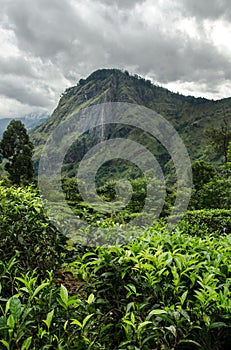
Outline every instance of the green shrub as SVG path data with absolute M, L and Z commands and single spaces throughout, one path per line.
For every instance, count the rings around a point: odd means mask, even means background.
M 11 187 L 7 188 L 0 184 L 0 252 L 1 260 L 7 261 L 18 252 L 20 252 L 20 262 L 21 266 L 30 269 L 38 268 L 41 273 L 49 269 L 55 268 L 60 262 L 61 254 L 64 249 L 66 238 L 59 233 L 56 229 L 49 221 L 45 214 L 42 201 L 36 192 L 32 187 L 24 188 L 19 188 Z
M 140 238 L 127 245 L 110 247 L 78 247 L 76 259 L 71 265 L 67 264 L 61 275 L 69 276 L 64 282 L 56 277 L 56 285 L 51 273 L 41 280 L 37 272 L 20 272 L 13 258 L 9 263 L 0 262 L 0 350 L 6 349 L 15 350 L 23 349 L 34 350 L 40 349 L 77 350 L 128 350 L 172 349 L 179 350 L 213 349 L 222 350 L 230 349 L 231 343 L 231 298 L 230 234 L 219 237 L 204 234 L 205 237 L 191 236 L 179 230 L 173 233 L 152 229 L 141 233 Z M 6 298 L 5 290 L 7 287 L 10 293 Z
M 173 233 L 167 233 L 163 231 L 148 230 L 142 234 L 140 238 L 132 243 L 119 247 L 87 249 L 85 255 L 80 249 L 77 260 L 72 264 L 73 271 L 77 279 L 83 282 L 83 287 L 88 293 L 93 292 L 96 304 L 102 315 L 102 330 L 107 324 L 111 339 L 100 338 L 101 330 L 97 339 L 106 341 L 105 349 L 205 349 L 228 349 L 231 343 L 230 334 L 231 327 L 230 300 L 230 281 L 231 275 L 230 262 L 230 249 L 229 245 L 230 235 L 219 237 L 208 235 L 206 230 L 203 237 L 189 235 L 178 229 Z
M 44 212 L 43 203 L 33 188 L 7 188 L 0 184 L 0 350 L 43 350 L 47 349 L 70 350 L 115 350 L 149 350 L 170 349 L 181 350 L 210 349 L 225 350 L 231 348 L 231 272 L 230 257 L 231 227 L 231 210 L 210 210 L 188 211 L 173 232 L 165 232 L 163 224 L 157 223 L 153 227 L 146 230 L 135 228 L 125 232 L 120 228 L 111 232 L 117 235 L 129 235 L 131 243 L 122 245 L 94 247 L 72 246 L 76 259 L 70 263 L 66 262 L 53 278 L 53 272 L 44 273 L 46 269 L 52 269 L 60 263 L 66 239 L 51 225 Z M 132 238 L 136 232 L 138 238 Z
M 190 234 L 194 234 L 204 236 L 208 234 L 214 234 L 219 236 L 226 233 L 231 233 L 231 210 L 221 209 L 205 209 L 199 210 L 187 211 L 184 217 L 181 221 L 178 226 L 186 233 Z

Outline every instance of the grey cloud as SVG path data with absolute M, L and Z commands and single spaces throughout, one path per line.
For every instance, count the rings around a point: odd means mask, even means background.
M 35 1 L 27 0 L 2 0 L 4 12 L 8 22 L 4 19 L 4 26 L 14 31 L 21 56 L 16 58 L 0 59 L 0 69 L 6 80 L 0 79 L 0 93 L 32 106 L 53 106 L 55 93 L 57 103 L 59 96 L 58 92 L 65 89 L 64 83 L 76 84 L 77 80 L 90 74 L 93 70 L 104 67 L 114 67 L 123 68 L 134 67 L 134 72 L 143 75 L 153 77 L 161 84 L 177 81 L 196 83 L 203 80 L 208 87 L 216 93 L 216 85 L 231 78 L 231 60 L 214 46 L 208 39 L 205 32 L 201 32 L 201 39 L 194 39 L 174 28 L 171 18 L 163 22 L 147 25 L 140 17 L 146 6 L 145 1 L 99 0 L 90 2 L 86 12 L 82 12 L 80 7 L 76 8 L 70 0 L 39 0 Z M 218 9 L 218 15 L 228 19 L 230 6 L 227 0 L 220 1 L 220 8 L 217 1 L 203 1 L 176 0 L 176 12 L 178 16 L 195 16 L 200 20 L 208 17 L 212 19 Z M 46 62 L 45 72 L 52 68 L 52 83 L 45 74 L 39 74 Z M 53 93 L 46 90 L 48 86 L 52 86 L 57 90 Z M 36 59 L 41 60 L 41 64 L 36 67 Z M 136 3 L 144 6 L 135 8 Z M 154 5 L 159 6 L 159 0 Z M 12 75 L 16 77 L 13 83 Z M 28 57 L 34 59 L 32 63 Z M 54 78 L 55 73 L 60 76 Z M 16 78 L 20 76 L 21 82 Z M 59 85 L 56 89 L 55 84 Z
M 87 22 L 88 18 L 84 18 L 81 13 L 74 8 L 68 0 L 49 0 L 49 2 L 45 0 L 32 1 L 28 0 L 20 0 L 13 2 L 6 0 L 5 11 L 11 24 L 10 27 L 14 32 L 18 42 L 18 46 L 22 52 L 40 58 L 45 61 L 50 60 L 60 71 L 66 79 L 70 80 L 70 84 L 75 84 L 78 78 L 79 78 L 91 69 L 93 69 L 99 65 L 105 64 L 105 58 L 110 47 L 105 47 L 103 38 L 102 37 L 107 29 L 97 25 L 97 21 L 93 19 L 92 25 Z M 107 9 L 102 9 L 101 15 L 107 17 L 107 13 L 111 12 Z M 23 8 L 23 11 L 18 11 L 18 8 Z M 86 70 L 83 66 L 87 66 Z
M 80 15 L 71 4 L 68 0 L 48 0 L 50 1 L 42 0 L 33 1 L 27 0 L 19 0 L 16 2 L 12 2 L 8 1 L 5 6 L 5 10 L 11 23 L 11 27 L 14 31 L 17 38 L 19 47 L 24 50 L 38 56 L 53 58 L 63 52 L 69 53 L 74 45 L 78 48 L 78 39 L 80 36 L 79 50 L 82 50 L 82 46 L 93 42 L 98 39 L 98 34 L 87 25 L 83 20 Z M 23 11 L 19 11 L 18 8 L 23 8 Z
M 36 75 L 34 71 L 31 66 L 30 62 L 24 58 L 19 56 L 13 57 L 15 56 L 11 57 L 0 57 L 0 74 L 4 75 L 9 74 L 19 76 L 23 76 L 35 78 Z
M 227 19 L 231 19 L 231 5 L 230 0 L 207 0 L 199 1 L 185 0 L 181 0 L 183 11 L 187 16 L 188 14 L 194 16 L 198 19 L 216 19 L 221 17 Z
M 54 55 L 61 50 L 65 50 L 68 45 L 69 38 L 67 36 L 64 40 L 63 32 L 66 32 L 67 23 L 71 29 L 73 15 L 70 13 L 68 4 L 65 0 L 61 2 L 52 0 L 53 1 L 45 2 L 42 0 L 36 1 L 22 0 L 18 0 L 18 2 L 7 2 L 5 9 L 7 13 L 11 27 L 14 31 L 20 48 L 39 56 L 50 56 Z M 23 11 L 18 11 L 19 7 L 23 9 Z M 52 2 L 54 6 L 51 6 Z
M 27 105 L 41 107 L 49 107 L 50 103 L 49 97 L 47 96 L 47 92 L 48 92 L 45 86 L 43 87 L 43 91 L 39 90 L 39 91 L 32 87 L 31 87 L 27 84 L 21 80 L 9 79 L 0 79 L 0 95 L 6 96 L 8 98 L 14 99 L 17 101 Z
M 100 0 L 100 2 L 110 6 L 115 4 L 120 8 L 131 8 L 135 6 L 137 4 L 141 4 L 146 0 Z
M 134 22 L 129 16 L 129 9 L 125 18 L 114 12 L 114 8 L 100 9 L 101 18 L 95 16 L 95 21 L 92 25 L 88 23 L 88 18 L 83 18 L 71 4 L 68 0 L 58 1 L 60 0 L 39 0 L 35 2 L 28 0 L 18 0 L 18 2 L 8 2 L 7 12 L 19 43 L 22 49 L 30 52 L 34 55 L 49 59 L 55 64 L 59 66 L 66 78 L 73 81 L 74 77 L 101 66 L 123 66 L 132 65 L 138 67 L 138 72 L 146 74 L 154 70 L 158 79 L 162 82 L 172 81 L 182 79 L 192 80 L 199 75 L 202 79 L 211 78 L 212 69 L 216 71 L 217 62 L 225 69 L 231 62 L 220 55 L 214 46 L 204 40 L 196 41 L 178 32 L 170 34 L 165 32 L 165 28 L 153 28 L 147 29 L 138 19 Z M 191 2 L 186 0 L 185 7 L 189 11 Z M 135 1 L 125 1 L 124 5 L 135 4 Z M 109 3 L 109 0 L 101 0 L 101 3 Z M 22 7 L 25 11 L 18 11 L 18 6 Z M 115 1 L 119 6 L 123 0 Z M 97 26 L 99 20 L 104 21 Z M 213 1 L 214 6 L 217 1 Z
M 177 80 L 188 81 L 196 81 L 204 80 L 213 85 L 223 79 L 231 79 L 231 60 L 228 56 L 223 56 L 212 43 L 201 40 L 190 39 L 186 36 L 179 33 L 168 35 L 157 29 L 156 31 L 147 32 L 139 39 L 131 33 L 124 37 L 120 47 L 116 46 L 111 48 L 111 53 L 110 62 L 116 63 L 120 62 L 121 67 L 129 62 L 130 65 L 136 67 L 139 73 L 145 75 L 154 75 L 159 82 L 166 83 Z

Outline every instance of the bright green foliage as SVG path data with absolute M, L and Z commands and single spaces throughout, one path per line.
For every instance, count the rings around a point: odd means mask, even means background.
M 230 141 L 228 145 L 227 158 L 228 158 L 227 161 L 230 162 L 231 160 L 231 143 Z
M 121 247 L 113 247 L 109 249 L 100 248 L 89 251 L 72 264 L 77 277 L 89 285 L 88 292 L 93 291 L 95 298 L 99 303 L 100 310 L 104 309 L 102 318 L 110 336 L 110 340 L 104 335 L 106 342 L 105 349 L 162 349 L 209 349 L 216 345 L 217 349 L 223 349 L 231 343 L 230 334 L 231 327 L 230 280 L 231 276 L 230 253 L 230 236 L 217 237 L 205 234 L 203 238 L 197 236 L 193 237 L 178 230 L 174 233 L 167 233 L 153 230 L 149 230 L 138 240 L 131 244 Z
M 129 180 L 132 190 L 132 194 L 131 199 L 123 209 L 110 213 L 105 213 L 100 209 L 104 209 L 104 203 L 100 204 L 97 204 L 97 211 L 95 204 L 94 208 L 82 201 L 81 195 L 79 194 L 77 181 L 73 178 L 64 177 L 62 180 L 63 190 L 65 192 L 66 198 L 74 213 L 82 219 L 92 225 L 103 227 L 113 226 L 116 224 L 123 224 L 132 220 L 142 212 L 145 205 L 149 208 L 150 215 L 153 215 L 163 204 L 163 209 L 160 216 L 166 216 L 171 210 L 171 206 L 173 205 L 175 197 L 172 188 L 168 187 L 165 194 L 165 185 L 156 179 L 147 179 L 144 177 Z M 102 200 L 106 203 L 112 201 L 121 205 L 117 198 L 116 188 L 117 180 L 110 180 L 103 186 L 97 187 L 97 193 Z M 162 201 L 164 198 L 166 199 L 164 205 Z M 150 191 L 148 197 L 146 191 Z
M 13 188 L 15 187 L 6 188 L 0 184 L 0 256 L 3 261 L 7 260 L 14 256 L 16 252 L 20 252 L 20 265 L 29 269 L 39 268 L 40 274 L 48 269 L 55 268 L 59 264 L 66 238 L 61 235 L 49 221 L 45 214 L 42 201 L 36 192 L 33 188 Z
M 55 284 L 51 273 L 43 280 L 34 272 L 20 273 L 14 257 L 8 263 L 0 261 L 0 349 L 61 349 L 65 350 L 88 349 L 103 350 L 126 349 L 137 349 L 148 350 L 152 349 L 201 350 L 215 349 L 220 350 L 229 349 L 231 345 L 231 295 L 230 234 L 224 232 L 219 235 L 208 232 L 204 226 L 204 235 L 198 228 L 186 234 L 186 227 L 178 228 L 173 232 L 165 232 L 161 226 L 140 233 L 140 238 L 123 246 L 102 247 L 94 248 L 80 246 L 76 248 L 76 259 L 71 263 L 64 266 L 63 273 L 75 276 L 75 290 L 71 284 Z M 197 225 L 192 219 L 191 214 L 191 225 Z
M 3 133 L 3 137 L 0 143 L 0 152 L 2 155 L 3 159 L 6 159 L 5 169 L 9 174 L 10 179 L 12 183 L 18 185 L 32 182 L 33 176 L 33 166 L 32 157 L 33 145 L 30 141 L 26 130 L 23 124 L 18 120 L 12 120 L 8 126 L 6 131 Z
M 45 215 L 41 199 L 33 188 L 8 188 L 0 184 L 0 350 L 35 350 L 39 349 L 80 350 L 90 349 L 99 350 L 151 350 L 196 350 L 223 350 L 231 348 L 231 211 L 222 209 L 188 211 L 173 232 L 164 232 L 164 218 L 147 230 L 135 228 L 124 232 L 120 222 L 132 219 L 132 213 L 127 210 L 115 223 L 112 215 L 103 221 L 83 203 L 81 208 L 73 210 L 80 216 L 99 227 L 91 227 L 90 235 L 94 242 L 102 235 L 107 235 L 101 228 L 107 226 L 110 245 L 121 235 L 130 243 L 121 245 L 92 247 L 70 244 L 72 250 L 67 257 L 65 249 L 66 239 L 56 231 Z M 136 211 L 145 196 L 145 182 L 141 179 L 132 181 L 137 193 L 132 202 Z M 103 189 L 100 195 L 113 199 L 114 184 Z M 201 191 L 205 189 L 208 197 L 208 186 L 224 179 L 215 176 L 213 180 L 203 185 Z M 218 201 L 220 191 L 224 199 L 225 186 L 222 185 L 216 195 Z M 61 264 L 61 257 L 64 263 L 61 269 L 56 269 Z M 86 229 L 83 234 L 89 234 Z

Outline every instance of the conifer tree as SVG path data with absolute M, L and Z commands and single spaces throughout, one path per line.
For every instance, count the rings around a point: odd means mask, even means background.
M 1 158 L 6 160 L 5 166 L 5 170 L 9 173 L 9 177 L 12 183 L 18 185 L 27 184 L 31 182 L 33 178 L 33 164 L 32 157 L 33 145 L 29 138 L 27 131 L 21 121 L 17 120 L 12 120 L 9 124 L 6 131 L 3 133 L 3 137 L 0 143 L 0 150 Z

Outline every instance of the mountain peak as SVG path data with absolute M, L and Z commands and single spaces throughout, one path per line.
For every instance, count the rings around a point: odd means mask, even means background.
M 138 75 L 132 75 L 125 71 L 117 69 L 99 69 L 92 73 L 85 79 L 80 79 L 76 86 L 67 89 L 62 95 L 57 107 L 50 118 L 32 134 L 34 144 L 39 145 L 44 144 L 49 134 L 56 128 L 59 123 L 63 121 L 71 115 L 76 114 L 82 109 L 97 104 L 108 102 L 119 102 L 132 103 L 144 106 L 160 114 L 170 122 L 176 129 L 182 137 L 188 147 L 192 159 L 199 158 L 203 155 L 208 143 L 204 134 L 205 129 L 211 127 L 219 127 L 224 117 L 224 110 L 227 115 L 231 116 L 231 99 L 226 99 L 218 101 L 208 100 L 204 98 L 196 98 L 192 96 L 186 96 L 172 92 L 165 88 L 153 84 L 150 80 L 146 80 Z M 217 156 L 212 154 L 212 158 Z
M 116 68 L 107 68 L 109 69 L 104 68 L 103 69 L 99 69 L 90 74 L 86 79 L 87 83 L 88 81 L 101 80 L 102 80 L 107 78 L 112 75 L 117 76 L 125 74 L 126 73 L 121 70 Z
M 105 68 L 96 70 L 84 79 L 80 79 L 77 85 L 66 89 L 62 96 L 80 95 L 82 94 L 87 101 L 89 96 L 92 98 L 92 93 L 91 89 L 93 86 L 93 95 L 99 93 L 99 90 L 107 92 L 107 97 L 104 96 L 104 102 L 110 101 L 117 102 L 124 102 L 137 103 L 143 105 L 149 104 L 149 100 L 155 98 L 167 100 L 171 95 L 171 99 L 182 100 L 191 103 L 206 103 L 211 101 L 205 98 L 198 98 L 191 96 L 185 96 L 181 94 L 172 92 L 171 91 L 152 82 L 148 79 L 143 78 L 137 74 L 132 75 L 128 71 L 115 68 Z M 97 101 L 98 103 L 103 101 Z

